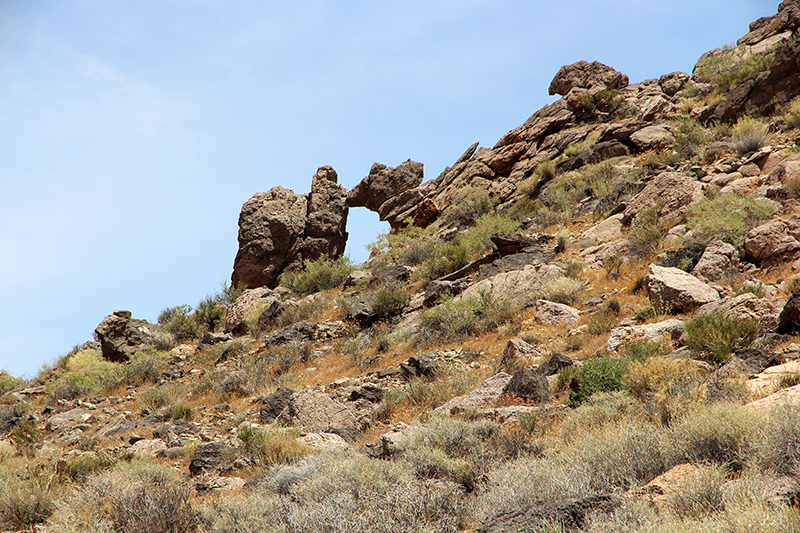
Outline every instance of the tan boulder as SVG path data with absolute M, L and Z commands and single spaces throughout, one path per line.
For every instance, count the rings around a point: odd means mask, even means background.
M 664 267 L 650 264 L 649 273 L 644 282 L 647 289 L 650 301 L 654 308 L 664 311 L 681 313 L 693 311 L 703 305 L 720 299 L 719 293 L 713 288 L 692 275 L 673 267 Z
M 739 255 L 737 249 L 733 246 L 715 237 L 706 247 L 701 257 L 693 269 L 691 274 L 704 281 L 711 282 L 718 282 L 727 274 L 733 274 L 738 272 L 739 262 Z
M 746 259 L 756 263 L 773 262 L 792 258 L 800 254 L 800 215 L 795 214 L 771 220 L 749 231 L 746 237 L 744 245 Z
M 648 208 L 657 207 L 659 220 L 669 226 L 680 221 L 690 205 L 703 199 L 702 184 L 694 179 L 683 174 L 675 172 L 662 172 L 657 176 L 637 195 L 629 202 L 623 213 L 623 224 L 628 225 L 634 223 L 640 212 Z

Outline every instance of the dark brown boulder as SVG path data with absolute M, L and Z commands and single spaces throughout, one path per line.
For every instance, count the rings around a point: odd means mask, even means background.
M 303 244 L 302 253 L 304 260 L 315 260 L 324 254 L 332 258 L 338 257 L 344 252 L 348 235 L 345 230 L 348 211 L 347 201 L 348 193 L 347 189 L 338 184 L 336 171 L 331 166 L 324 166 L 319 168 L 312 180 L 311 190 L 308 196 L 308 212 L 305 228 L 305 239 Z
M 146 321 L 131 318 L 131 311 L 115 310 L 113 314 L 106 317 L 95 330 L 95 334 L 100 343 L 103 357 L 111 362 L 123 362 L 128 361 L 131 355 L 153 344 L 153 325 Z
M 350 207 L 357 207 L 362 206 L 377 212 L 382 205 L 391 198 L 406 190 L 414 188 L 420 185 L 423 179 L 423 164 L 409 160 L 395 167 L 391 167 L 378 163 L 373 164 L 369 174 L 357 185 L 350 191 L 347 203 Z
M 299 195 L 290 190 L 277 186 L 266 192 L 257 193 L 244 204 L 239 219 L 239 250 L 235 259 L 232 280 L 233 287 L 243 282 L 249 289 L 263 286 L 276 287 L 280 274 L 286 269 L 302 267 L 302 252 L 308 207 L 308 201 L 305 195 Z
M 551 82 L 549 88 L 549 95 L 566 95 L 572 88 L 590 89 L 603 89 L 624 88 L 630 82 L 627 76 L 606 65 L 596 61 L 589 63 L 585 61 L 579 61 L 570 65 L 563 65 Z
M 753 45 L 773 36 L 777 35 L 786 31 L 796 31 L 800 26 L 800 2 L 797 0 L 786 0 L 779 5 L 777 14 L 772 16 L 760 18 L 750 24 L 748 33 L 737 41 L 737 44 Z
M 794 293 L 784 306 L 779 316 L 778 323 L 778 333 L 783 334 L 792 334 L 800 330 L 800 293 Z
M 534 370 L 521 367 L 515 373 L 504 389 L 505 394 L 538 404 L 548 402 L 550 398 L 548 381 L 545 376 Z

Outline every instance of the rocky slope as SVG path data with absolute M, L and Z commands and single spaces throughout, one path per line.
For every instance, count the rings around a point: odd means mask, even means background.
M 673 530 L 679 522 L 698 532 L 734 523 L 748 531 L 800 530 L 796 517 L 787 511 L 800 497 L 800 437 L 792 404 L 800 399 L 800 281 L 800 98 L 800 1 L 785 0 L 776 15 L 755 21 L 736 46 L 704 53 L 691 74 L 678 72 L 636 83 L 607 65 L 582 61 L 559 69 L 548 89 L 563 98 L 538 111 L 488 149 L 475 144 L 435 179 L 424 181 L 422 164 L 410 160 L 393 167 L 377 163 L 351 192 L 338 184 L 335 169 L 320 167 L 306 196 L 279 187 L 254 195 L 242 208 L 232 286 L 196 307 L 167 308 L 155 326 L 117 310 L 97 327 L 96 337 L 23 386 L 6 376 L 0 421 L 8 438 L 0 453 L 8 468 L 20 470 L 0 495 L 0 517 L 5 528 L 136 530 L 429 530 L 530 531 L 553 527 L 607 531 Z M 351 268 L 343 258 L 348 207 L 366 206 L 392 225 L 367 263 Z M 117 494 L 112 487 L 122 479 L 135 489 L 141 477 L 144 490 Z M 151 480 L 147 468 L 163 468 Z

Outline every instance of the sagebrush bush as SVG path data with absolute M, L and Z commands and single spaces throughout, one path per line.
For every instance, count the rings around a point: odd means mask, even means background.
M 544 286 L 538 294 L 539 298 L 554 302 L 570 305 L 574 304 L 578 299 L 585 286 L 582 280 L 564 276 L 556 279 Z
M 438 247 L 435 253 L 428 257 L 424 262 L 421 272 L 423 276 L 429 279 L 436 279 L 456 271 L 468 264 L 470 257 L 470 249 L 458 239 L 456 239 Z
M 749 53 L 744 45 L 740 46 L 725 45 L 719 53 L 702 58 L 698 63 L 693 74 L 695 78 L 705 83 L 712 83 L 716 85 L 715 91 L 720 94 L 726 93 L 740 82 L 753 74 L 767 70 L 774 56 L 774 52 L 766 54 L 757 54 Z
M 103 360 L 99 353 L 92 350 L 78 353 L 78 357 L 73 356 L 67 360 L 65 367 L 58 367 L 44 384 L 45 389 L 53 398 L 69 400 L 113 387 L 121 381 L 124 375 L 122 365 Z
M 800 97 L 795 97 L 790 103 L 786 114 L 784 117 L 787 127 L 796 129 L 800 127 Z
M 771 412 L 761 440 L 758 444 L 757 463 L 762 470 L 797 477 L 800 473 L 800 423 L 800 405 L 788 403 L 784 405 L 777 405 Z
M 519 221 L 506 216 L 493 213 L 485 213 L 476 219 L 474 226 L 470 228 L 466 233 L 459 238 L 459 242 L 464 245 L 468 249 L 470 253 L 481 253 L 488 250 L 493 246 L 490 237 L 493 233 L 502 232 L 515 234 L 521 232 L 521 225 Z
M 61 529 L 95 531 L 110 531 L 132 533 L 190 533 L 196 531 L 200 524 L 200 517 L 191 504 L 191 492 L 175 471 L 169 467 L 135 461 L 131 463 L 121 463 L 88 479 L 83 490 L 75 492 L 54 517 L 53 526 L 56 530 Z
M 10 372 L 3 368 L 0 372 L 0 396 L 1 396 L 15 389 L 23 387 L 28 383 L 26 379 L 13 376 Z
M 58 496 L 57 488 L 53 482 L 52 476 L 42 475 L 23 469 L 14 479 L 9 476 L 3 476 L 5 482 L 0 485 L 0 526 L 7 530 L 33 530 L 34 526 L 41 524 L 48 520 L 55 510 Z
M 388 318 L 400 314 L 410 301 L 411 297 L 410 293 L 403 284 L 396 282 L 389 282 L 376 289 L 372 296 L 372 308 L 374 313 L 382 318 Z
M 673 465 L 685 462 L 698 463 L 711 463 L 730 468 L 736 471 L 741 470 L 752 456 L 756 446 L 756 440 L 764 424 L 759 415 L 737 404 L 721 402 L 709 405 L 697 407 L 684 415 L 670 427 L 670 437 L 666 451 Z
M 723 510 L 725 506 L 724 497 L 722 486 L 728 475 L 727 469 L 714 465 L 709 465 L 702 468 L 693 476 L 681 485 L 680 489 L 669 498 L 669 504 L 673 512 L 681 518 L 699 518 L 708 517 Z
M 670 359 L 650 353 L 648 357 L 643 359 L 634 357 L 623 380 L 623 388 L 641 401 L 652 419 L 665 425 L 683 414 L 691 407 L 705 400 L 706 380 L 702 369 L 688 361 Z
M 760 120 L 748 117 L 741 117 L 733 127 L 733 139 L 734 147 L 741 156 L 758 150 L 767 144 L 769 140 L 768 131 L 768 126 Z
M 307 295 L 333 288 L 339 287 L 355 268 L 347 256 L 341 256 L 335 259 L 331 259 L 326 254 L 315 261 L 305 260 L 303 271 L 292 271 L 284 272 L 280 278 L 280 282 L 298 294 Z
M 479 311 L 481 305 L 478 301 L 470 299 L 448 300 L 422 312 L 417 332 L 418 336 L 423 340 L 446 339 L 451 339 L 469 334 L 476 326 L 480 318 Z
M 747 232 L 762 222 L 769 219 L 777 212 L 774 203 L 750 196 L 744 197 L 733 194 L 726 194 L 711 198 L 707 198 L 690 207 L 687 223 L 693 234 L 693 238 L 704 244 L 716 237 L 737 247 L 743 246 Z
M 661 251 L 664 239 L 667 233 L 665 229 L 659 221 L 659 208 L 654 206 L 642 210 L 637 216 L 635 221 L 628 234 L 629 250 L 634 256 L 641 257 L 649 257 L 654 255 Z
M 760 328 L 758 320 L 741 318 L 737 316 L 720 311 L 716 311 L 695 317 L 685 323 L 688 347 L 711 354 L 713 360 L 717 362 L 723 361 L 732 353 L 735 348 L 744 348 L 753 342 L 759 334 Z
M 557 170 L 555 165 L 552 160 L 547 159 L 541 162 L 537 165 L 534 171 L 534 175 L 540 178 L 548 181 L 553 179 L 556 175 Z

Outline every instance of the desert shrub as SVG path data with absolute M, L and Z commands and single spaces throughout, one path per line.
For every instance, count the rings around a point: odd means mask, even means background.
M 480 477 L 478 466 L 464 459 L 447 455 L 442 449 L 428 446 L 422 446 L 406 453 L 405 460 L 412 464 L 416 476 L 420 478 L 439 478 L 448 479 L 461 485 L 468 491 L 474 490 Z
M 178 419 L 191 420 L 194 416 L 194 410 L 189 406 L 184 404 L 180 404 L 173 407 L 171 412 L 171 416 L 172 420 L 180 420 Z
M 575 376 L 578 384 L 578 389 L 571 392 L 568 403 L 573 406 L 578 405 L 595 393 L 621 390 L 623 377 L 627 371 L 629 360 L 605 356 L 588 360 L 578 371 Z
M 35 423 L 29 419 L 20 419 L 11 430 L 9 435 L 11 441 L 14 445 L 19 455 L 27 457 L 34 457 L 36 454 L 37 446 L 41 439 L 41 434 Z
M 190 490 L 180 479 L 177 473 L 168 467 L 138 462 L 127 463 L 121 462 L 112 468 L 86 480 L 84 491 L 76 491 L 63 510 L 56 515 L 53 520 L 55 528 L 70 526 L 82 530 L 93 530 L 133 533 L 187 533 L 196 531 L 199 525 L 199 515 L 192 507 Z
M 552 160 L 547 159 L 541 162 L 537 165 L 534 171 L 534 175 L 540 178 L 548 181 L 553 179 L 556 175 L 556 167 Z
M 710 465 L 701 468 L 687 483 L 682 484 L 679 491 L 671 497 L 669 503 L 674 513 L 682 518 L 700 518 L 709 516 L 724 510 L 724 495 L 722 487 L 726 480 L 728 473 L 725 469 L 716 465 Z
M 336 454 L 324 454 L 296 465 L 273 470 L 263 484 L 251 491 L 217 500 L 207 511 L 208 530 L 215 532 L 236 531 L 307 531 L 339 533 L 358 533 L 394 531 L 430 531 L 453 532 L 464 528 L 467 512 L 460 487 L 415 478 L 412 466 L 405 461 L 377 461 L 352 452 L 343 452 Z M 271 490 L 276 484 L 272 479 L 279 476 L 292 482 L 279 484 L 286 496 L 280 496 Z
M 800 406 L 793 404 L 786 404 L 775 407 L 770 414 L 769 419 L 764 430 L 763 436 L 757 447 L 757 463 L 763 470 L 785 475 L 796 476 L 800 473 L 800 426 L 797 422 L 800 417 Z
M 570 277 L 563 276 L 550 282 L 541 289 L 538 296 L 543 299 L 554 302 L 570 305 L 575 304 L 584 288 L 584 283 L 580 280 Z
M 108 469 L 116 464 L 117 459 L 107 452 L 90 452 L 74 456 L 68 456 L 64 459 L 62 470 L 63 474 L 73 481 L 79 483 L 83 483 L 91 476 Z
M 58 495 L 52 482 L 53 478 L 45 473 L 34 472 L 29 469 L 21 469 L 16 478 L 5 479 L 0 488 L 0 526 L 7 530 L 33 530 L 36 525 L 41 524 L 48 520 L 55 510 Z
M 638 214 L 634 223 L 628 235 L 629 249 L 633 255 L 641 257 L 647 257 L 655 255 L 661 250 L 664 239 L 666 235 L 666 230 L 659 222 L 659 211 L 658 207 L 650 207 L 643 210 Z
M 691 348 L 712 354 L 715 361 L 725 360 L 735 348 L 745 347 L 754 341 L 760 330 L 759 321 L 752 319 L 744 319 L 721 311 L 717 311 L 697 316 L 686 322 L 687 345 Z
M 317 261 L 305 260 L 304 265 L 304 270 L 284 272 L 280 278 L 281 283 L 302 296 L 311 294 L 340 286 L 354 269 L 348 257 L 341 256 L 333 260 L 324 254 Z
M 764 421 L 756 414 L 736 404 L 720 402 L 693 409 L 671 426 L 667 452 L 673 465 L 685 462 L 698 463 L 712 463 L 739 471 L 753 454 L 757 438 Z
M 91 393 L 113 387 L 123 379 L 123 365 L 103 360 L 98 352 L 88 350 L 74 355 L 68 359 L 64 367 L 58 367 L 45 384 L 45 389 L 53 398 L 69 400 L 87 395 Z
M 23 387 L 27 384 L 27 380 L 13 376 L 10 372 L 3 368 L 0 372 L 0 396 L 1 396 L 17 388 Z
M 462 228 L 474 225 L 477 220 L 481 215 L 491 212 L 497 204 L 496 200 L 492 199 L 489 194 L 485 189 L 470 186 L 463 189 L 456 194 L 451 202 L 450 207 L 445 213 L 444 218 L 444 222 L 448 225 Z
M 759 120 L 748 117 L 741 117 L 733 127 L 733 139 L 734 147 L 739 154 L 742 155 L 756 151 L 766 145 L 769 139 L 768 132 L 768 125 Z
M 705 57 L 699 61 L 693 74 L 695 78 L 705 83 L 712 83 L 716 85 L 715 91 L 720 94 L 725 93 L 752 74 L 768 70 L 775 53 L 759 54 L 745 53 L 745 46 L 737 46 L 725 45 L 719 53 Z
M 567 261 L 564 268 L 566 277 L 574 279 L 579 279 L 583 271 L 584 265 L 583 261 L 579 259 L 574 258 Z
M 159 313 L 158 320 L 159 325 L 166 331 L 172 334 L 177 341 L 189 340 L 197 338 L 199 331 L 198 325 L 191 315 L 192 311 L 192 307 L 186 304 L 177 306 L 165 308 Z
M 701 369 L 690 362 L 658 357 L 656 352 L 645 358 L 634 358 L 623 380 L 623 388 L 640 400 L 654 421 L 667 425 L 674 419 L 685 413 L 688 408 L 704 400 L 706 382 Z
M 12 403 L 0 403 L 0 436 L 4 436 L 17 424 L 21 421 L 23 416 L 28 412 L 29 406 L 26 402 L 15 401 Z
M 428 380 L 416 378 L 410 380 L 403 392 L 386 396 L 384 400 L 390 410 L 397 410 L 405 406 L 417 411 L 427 411 L 437 407 L 453 397 L 465 394 L 474 389 L 484 376 L 474 375 L 446 366 L 439 370 L 435 380 Z
M 541 191 L 539 197 L 540 201 L 546 206 L 560 213 L 570 216 L 574 213 L 576 207 L 580 201 L 589 196 L 591 189 L 582 172 L 574 171 L 559 175 L 546 185 Z
M 437 339 L 451 339 L 469 334 L 476 326 L 480 318 L 479 313 L 480 305 L 478 301 L 470 299 L 457 300 L 448 300 L 422 312 L 417 332 L 418 336 L 424 340 Z
M 471 253 L 479 253 L 490 249 L 492 245 L 490 237 L 493 233 L 501 232 L 510 233 L 518 233 L 522 230 L 520 222 L 509 217 L 492 213 L 486 213 L 477 218 L 474 225 L 464 235 L 459 238 L 459 242 L 465 246 Z
M 597 336 L 609 333 L 616 326 L 619 321 L 619 318 L 617 314 L 609 310 L 604 310 L 600 312 L 592 315 L 588 324 L 588 332 L 590 335 Z
M 411 295 L 404 285 L 397 282 L 390 282 L 383 285 L 376 290 L 372 296 L 373 303 L 372 307 L 374 312 L 380 317 L 390 317 L 401 313 L 411 299 Z
M 192 317 L 198 325 L 201 330 L 214 331 L 224 322 L 226 314 L 226 307 L 220 303 L 212 296 L 207 296 L 198 303 Z
M 711 199 L 707 198 L 690 207 L 688 218 L 688 225 L 692 232 L 695 239 L 704 244 L 717 237 L 737 247 L 741 247 L 744 243 L 745 237 L 748 231 L 763 221 L 770 219 L 777 211 L 772 203 L 752 197 L 742 197 L 732 194 L 725 194 Z
M 622 178 L 621 174 L 617 170 L 610 162 L 602 162 L 597 164 L 587 165 L 583 170 L 583 177 L 591 192 L 591 196 L 595 198 L 601 198 L 611 193 Z
M 800 97 L 795 97 L 790 103 L 786 114 L 784 117 L 787 127 L 796 129 L 800 127 Z
M 252 459 L 265 466 L 293 463 L 310 454 L 312 450 L 309 446 L 297 440 L 299 433 L 292 428 L 284 429 L 255 429 L 251 426 L 247 425 L 239 429 L 238 436 L 242 442 L 244 452 Z
M 128 362 L 124 363 L 122 371 L 124 381 L 129 385 L 138 385 L 158 379 L 166 368 L 169 355 L 170 354 L 151 349 L 137 352 L 131 356 Z
M 713 141 L 713 133 L 702 125 L 697 119 L 688 115 L 678 117 L 675 123 L 677 127 L 673 130 L 676 140 L 677 150 L 689 145 L 701 146 Z
M 438 247 L 436 253 L 428 257 L 424 262 L 421 272 L 424 277 L 431 279 L 435 279 L 446 275 L 456 271 L 468 264 L 470 257 L 470 249 L 458 239 L 456 239 Z
M 320 298 L 315 298 L 311 299 L 304 299 L 297 303 L 292 302 L 288 302 L 283 311 L 274 320 L 274 327 L 278 328 L 282 328 L 304 320 L 316 319 L 322 315 L 326 307 L 326 302 Z M 248 330 L 257 333 L 261 333 L 258 326 L 260 316 L 265 309 L 261 308 L 246 318 Z
M 663 355 L 665 351 L 665 345 L 659 342 L 643 340 L 635 340 L 622 345 L 622 355 L 636 363 L 641 363 L 645 362 L 652 357 L 659 355 Z
M 159 351 L 171 351 L 177 344 L 175 336 L 168 331 L 162 329 L 153 330 L 152 337 L 153 347 Z

